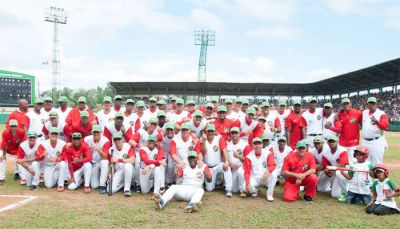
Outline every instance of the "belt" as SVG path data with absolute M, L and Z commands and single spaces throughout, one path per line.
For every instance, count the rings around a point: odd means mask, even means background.
M 381 137 L 376 137 L 374 138 L 364 138 L 364 140 L 370 141 L 375 140 L 380 138 Z
M 313 136 L 313 137 L 317 136 L 321 136 L 323 134 L 310 134 L 307 136 Z

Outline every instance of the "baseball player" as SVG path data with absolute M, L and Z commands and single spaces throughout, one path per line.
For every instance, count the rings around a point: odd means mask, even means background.
M 71 134 L 76 132 L 81 134 L 81 136 L 85 137 L 91 134 L 92 126 L 91 121 L 90 123 L 89 116 L 90 118 L 88 111 L 81 111 L 80 113 L 80 117 L 79 121 L 73 121 L 72 124 L 66 124 L 68 125 L 67 129 L 68 128 L 67 142 L 70 142 L 71 140 Z
M 202 166 L 198 165 L 198 154 L 194 151 L 189 151 L 187 155 L 187 159 L 189 162 L 188 166 L 184 167 L 185 168 L 180 167 L 177 171 L 177 177 L 182 179 L 182 183 L 179 185 L 172 185 L 161 197 L 156 199 L 156 209 L 163 209 L 168 202 L 173 198 L 179 200 L 188 201 L 189 203 L 186 208 L 186 212 L 190 213 L 198 210 L 201 204 L 201 200 L 204 194 L 203 184 L 206 179 L 206 182 L 211 182 L 212 178 L 211 172 L 207 165 L 202 164 Z
M 323 109 L 321 108 L 317 108 L 317 99 L 314 97 L 312 97 L 308 99 L 308 106 L 309 106 L 308 110 L 307 110 L 302 113 L 302 117 L 304 118 L 305 122 L 305 126 L 303 129 L 303 136 L 306 136 L 306 139 L 311 143 L 316 136 L 322 136 L 323 132 L 323 119 L 322 121 L 323 113 Z M 310 148 L 313 148 L 315 146 L 311 145 L 310 144 Z
M 113 136 L 113 144 L 109 151 L 111 156 L 111 161 L 114 165 L 115 171 L 113 177 L 112 188 L 111 186 L 112 193 L 116 193 L 124 186 L 124 197 L 130 197 L 131 195 L 130 187 L 131 187 L 132 176 L 134 176 L 134 167 L 133 165 L 135 161 L 135 152 L 131 146 L 127 143 L 124 143 L 122 134 L 120 132 L 116 132 Z
M 244 98 L 242 99 L 241 100 L 241 104 L 240 109 L 238 113 L 239 113 L 239 120 L 243 119 L 245 118 L 247 113 L 247 109 L 249 108 L 249 100 Z
M 167 163 L 167 167 L 165 175 L 165 181 L 169 187 L 175 181 L 174 174 L 174 161 L 171 156 L 170 151 L 171 147 L 171 143 L 173 140 L 175 136 L 174 130 L 175 128 L 175 123 L 173 123 L 169 122 L 165 124 L 165 131 L 162 142 L 161 142 Z M 175 149 L 176 151 L 176 147 L 175 145 Z
M 23 128 L 20 128 L 16 119 L 10 119 L 8 125 L 8 127 L 3 131 L 2 135 L 0 159 L 0 184 L 4 184 L 6 172 L 6 162 L 7 154 L 11 155 L 16 156 L 20 144 L 26 140 L 26 134 Z M 22 172 L 18 163 L 15 163 L 14 174 L 14 181 L 21 179 L 20 172 L 22 176 Z M 26 184 L 26 180 L 21 180 L 22 184 Z
M 278 180 L 278 179 L 282 181 L 283 184 L 284 179 L 282 176 L 282 168 L 284 160 L 289 153 L 293 151 L 291 147 L 287 145 L 285 136 L 280 136 L 277 140 L 277 144 L 274 144 L 270 150 L 273 153 L 276 164 L 275 170 L 270 174 L 271 178 L 271 183 L 270 181 L 271 186 L 271 190 L 274 190 L 275 187 Z
M 228 98 L 226 99 L 225 100 L 225 105 L 227 109 L 227 113 L 226 116 L 227 118 L 233 120 L 237 120 L 239 118 L 239 114 L 235 111 L 234 111 L 232 107 L 233 103 L 233 100 L 229 98 Z
M 271 151 L 269 150 L 274 146 L 271 143 L 271 139 L 270 139 L 264 134 L 262 135 L 261 135 L 262 145 L 263 150 L 267 151 Z
M 92 164 L 91 176 L 90 180 L 91 188 L 94 189 L 99 188 L 99 194 L 106 194 L 106 184 L 109 167 L 109 150 L 111 146 L 109 139 L 102 135 L 102 127 L 99 125 L 93 125 L 92 130 L 92 135 L 84 137 L 84 142 L 90 147 L 92 158 L 91 164 Z
M 157 141 L 157 137 L 154 135 L 150 135 L 147 139 L 147 145 L 140 148 L 140 153 L 139 151 L 141 161 L 140 178 L 141 192 L 145 194 L 149 192 L 152 187 L 154 187 L 154 190 L 152 198 L 154 199 L 160 196 L 160 189 L 164 189 L 165 183 L 165 169 L 167 165 L 166 162 L 164 153 L 163 148 L 156 145 Z
M 184 100 L 180 98 L 177 98 L 176 101 L 176 108 L 174 111 L 168 112 L 167 117 L 167 118 L 170 122 L 181 123 L 185 119 L 188 117 L 189 113 L 185 110 L 184 109 Z
M 56 112 L 50 112 L 49 116 L 49 120 L 45 122 L 45 123 L 43 126 L 42 131 L 46 140 L 49 139 L 49 130 L 52 128 L 56 128 L 58 131 L 58 138 L 66 143 L 67 139 L 66 133 L 70 132 L 69 131 L 68 126 L 58 118 L 58 113 Z
M 72 108 L 68 107 L 68 101 L 67 97 L 63 96 L 62 96 L 58 99 L 59 107 L 57 110 L 58 115 L 60 122 L 61 120 L 64 124 L 66 121 L 66 119 L 69 114 Z
M 206 108 L 205 112 L 204 113 L 204 117 L 208 122 L 212 122 L 216 120 L 217 116 L 217 115 L 214 111 L 214 105 L 211 103 L 207 103 L 205 108 Z
M 306 151 L 306 143 L 303 141 L 298 141 L 296 145 L 296 151 L 293 151 L 285 157 L 282 169 L 282 175 L 286 176 L 286 180 L 284 186 L 284 201 L 297 201 L 300 189 L 300 186 L 304 186 L 305 193 L 304 196 L 304 200 L 309 203 L 313 202 L 316 195 L 316 189 L 318 181 L 318 177 L 315 175 L 316 169 L 315 159 L 312 154 Z
M 301 140 L 307 136 L 303 136 L 304 132 L 303 130 L 306 125 L 304 118 L 301 115 L 301 104 L 300 100 L 295 100 L 293 103 L 293 110 L 286 119 L 285 121 L 286 135 L 287 139 L 287 143 L 292 149 L 296 148 L 296 146 L 297 142 Z
M 310 149 L 310 153 L 314 156 L 316 163 L 316 173 L 318 177 L 318 181 L 317 190 L 319 192 L 327 192 L 331 191 L 331 187 L 330 178 L 325 174 L 324 169 L 325 169 L 322 162 L 323 155 L 324 153 L 323 152 L 327 151 L 329 155 L 330 151 L 329 145 L 325 144 L 326 139 L 322 136 L 316 136 L 313 141 L 313 143 L 314 147 Z
M 256 112 L 255 108 L 251 107 L 248 107 L 246 111 L 246 116 L 239 119 L 240 121 L 240 128 L 242 132 L 241 137 L 243 140 L 248 141 L 249 139 L 249 135 L 251 135 L 258 124 L 259 123 L 255 120 L 254 119 L 255 114 L 256 116 Z
M 135 105 L 136 109 L 136 112 L 137 118 L 134 126 L 131 126 L 132 130 L 133 133 L 141 129 L 144 129 L 147 125 L 148 120 L 144 115 L 145 104 L 144 101 L 140 101 L 142 100 L 138 101 L 137 101 Z
M 221 135 L 215 135 L 215 125 L 209 124 L 206 128 L 206 132 L 199 141 L 200 149 L 197 153 L 202 154 L 204 163 L 211 169 L 212 177 L 212 182 L 206 182 L 205 186 L 207 191 L 214 191 L 216 184 L 216 178 L 218 173 L 223 173 L 224 175 L 226 195 L 228 197 L 232 197 L 232 174 L 229 169 L 229 165 L 227 152 L 226 147 L 226 142 Z
M 74 132 L 71 137 L 71 143 L 65 145 L 62 151 L 62 161 L 65 161 L 61 165 L 62 170 L 66 168 L 69 170 L 69 176 L 70 178 L 68 188 L 70 190 L 74 190 L 79 187 L 82 183 L 82 174 L 84 178 L 84 193 L 91 193 L 90 182 L 92 166 L 91 162 L 92 160 L 92 155 L 89 147 L 82 139 L 82 134 L 78 132 Z M 64 170 L 59 172 L 65 172 Z
M 285 109 L 287 108 L 287 104 L 286 100 L 282 99 L 280 99 L 278 105 L 278 109 L 276 112 L 276 114 L 280 121 L 281 127 L 281 131 L 275 135 L 277 139 L 281 136 L 286 136 L 286 131 L 284 126 L 285 124 L 286 119 L 289 115 L 290 114 L 290 110 L 289 109 Z
M 337 136 L 333 135 L 327 138 L 328 146 L 329 146 L 329 150 L 323 152 L 322 160 L 322 164 L 324 167 L 329 166 L 344 167 L 349 164 L 349 157 L 346 148 L 339 146 Z M 338 199 L 339 202 L 346 202 L 347 184 L 346 179 L 340 171 L 330 171 L 325 168 L 325 173 L 329 178 L 331 185 L 331 196 Z
M 361 144 L 368 148 L 369 154 L 370 155 L 369 159 L 373 165 L 382 164 L 385 150 L 387 146 L 386 140 L 384 136 L 384 132 L 388 129 L 389 125 L 388 118 L 385 112 L 377 108 L 377 101 L 375 97 L 371 97 L 367 99 L 368 105 L 368 109 L 362 112 L 362 139 Z
M 395 198 L 393 197 L 399 196 L 400 190 L 392 179 L 389 178 L 389 169 L 383 164 L 378 164 L 373 169 L 373 177 L 376 179 L 371 188 L 372 198 L 365 211 L 369 214 L 373 213 L 376 215 L 389 215 L 396 214 L 400 213 L 400 211 L 396 204 Z
M 44 138 L 42 131 L 43 125 L 45 122 L 46 116 L 41 111 L 41 109 L 43 105 L 43 101 L 39 99 L 36 101 L 34 106 L 33 109 L 26 114 L 30 120 L 28 130 L 30 132 L 35 132 L 37 135 L 40 141 L 45 139 Z
M 43 122 L 48 121 L 50 112 L 55 111 L 57 112 L 56 108 L 53 107 L 53 101 L 51 97 L 46 97 L 44 100 L 44 104 L 42 108 L 41 109 L 42 118 L 44 118 L 44 121 L 41 123 L 45 123 Z
M 180 134 L 176 135 L 175 136 L 173 140 L 171 140 L 170 149 L 170 155 L 176 166 L 175 168 L 181 167 L 183 168 L 187 166 L 188 164 L 187 157 L 187 153 L 192 150 L 194 150 L 196 142 L 193 138 L 190 133 L 190 124 L 188 123 L 183 123 L 181 126 Z
M 97 123 L 96 118 L 92 110 L 86 105 L 87 101 L 85 97 L 83 96 L 82 96 L 78 98 L 78 106 L 72 109 L 71 110 L 65 120 L 65 121 L 69 126 L 73 126 L 76 122 L 80 123 L 81 113 L 84 112 L 86 113 L 84 115 L 88 117 L 89 123 L 93 124 Z
M 11 112 L 6 122 L 6 129 L 7 127 L 8 129 L 10 120 L 16 120 L 18 123 L 18 127 L 24 129 L 22 130 L 27 131 L 29 126 L 29 119 L 26 115 L 27 112 L 29 111 L 28 102 L 26 99 L 20 99 L 18 102 L 18 107 L 15 111 Z
M 191 127 L 191 131 L 195 133 L 197 138 L 200 138 L 204 132 L 204 130 L 207 124 L 208 124 L 207 120 L 203 118 L 203 114 L 200 110 L 196 110 L 192 115 L 193 119 L 189 121 Z
M 129 130 L 127 131 L 125 130 L 124 125 L 124 115 L 121 113 L 117 112 L 116 114 L 115 112 L 114 120 L 110 122 L 107 123 L 104 127 L 104 131 L 103 135 L 111 141 L 112 141 L 112 137 L 114 133 L 119 132 L 121 132 L 125 138 L 129 139 L 128 133 L 125 132 L 129 132 Z
M 58 128 L 54 127 L 51 127 L 48 134 L 49 138 L 42 143 L 44 150 L 43 166 L 44 174 L 44 183 L 47 188 L 53 188 L 57 183 L 57 190 L 61 193 L 64 189 L 64 181 L 68 178 L 68 174 L 65 170 L 61 172 L 60 162 L 62 150 L 66 143 L 66 142 L 58 138 L 59 132 Z
M 261 138 L 254 138 L 252 142 L 253 144 L 253 150 L 245 157 L 243 165 L 244 173 L 245 185 L 243 185 L 246 189 L 242 191 L 241 196 L 245 197 L 242 193 L 245 191 L 253 197 L 258 197 L 258 191 L 260 186 L 268 186 L 266 197 L 269 202 L 274 201 L 273 194 L 273 189 L 275 185 L 272 185 L 273 177 L 271 174 L 274 170 L 276 166 L 274 155 L 271 151 L 267 150 L 263 150 L 262 146 L 262 142 Z
M 113 101 L 114 99 L 113 105 L 113 109 L 115 113 L 122 113 L 126 110 L 125 109 L 122 105 L 123 101 L 123 99 L 121 95 L 115 95 Z
M 234 102 L 234 104 L 233 111 L 239 114 L 241 107 L 242 103 L 242 99 L 240 98 L 236 98 Z
M 324 105 L 323 112 L 323 116 L 322 120 L 323 130 L 322 134 L 324 138 L 326 138 L 331 135 L 338 135 L 338 133 L 334 131 L 336 129 L 335 128 L 339 127 L 340 129 L 341 124 L 340 120 L 338 120 L 336 119 L 336 115 L 333 111 L 333 105 L 330 103 L 325 103 Z
M 157 114 L 158 110 L 157 105 L 157 99 L 155 97 L 151 97 L 149 100 L 149 108 L 145 110 L 144 111 L 144 118 L 145 120 L 149 120 L 151 118 L 157 118 Z
M 187 100 L 186 105 L 186 110 L 188 113 L 188 118 L 187 116 L 186 121 L 188 121 L 192 119 L 193 117 L 192 118 L 194 111 L 195 113 L 196 104 L 194 100 Z
M 164 110 L 160 110 L 157 112 L 158 126 L 156 127 L 156 131 L 164 131 L 165 127 L 166 119 L 166 114 Z
M 248 143 L 240 138 L 240 130 L 238 127 L 234 127 L 230 130 L 231 134 L 231 141 L 227 142 L 227 151 L 229 162 L 229 169 L 232 174 L 232 188 L 232 193 L 236 193 L 245 188 L 241 186 L 244 184 L 244 176 L 243 163 L 244 159 L 252 149 L 248 144 Z
M 167 104 L 165 100 L 161 99 L 162 100 L 158 100 L 157 105 L 159 110 L 164 110 L 162 111 L 167 112 Z
M 106 125 L 111 121 L 112 121 L 115 115 L 115 111 L 112 108 L 112 100 L 110 96 L 105 96 L 103 99 L 103 109 L 97 112 L 96 115 L 98 122 L 101 126 L 105 126 Z
M 276 113 L 277 112 L 271 112 L 270 109 L 270 104 L 266 101 L 261 103 L 261 111 L 260 116 L 262 116 L 265 118 L 266 122 L 264 133 L 269 140 L 270 138 L 272 142 L 275 142 L 275 136 L 281 132 L 281 125 L 280 120 Z
M 136 120 L 138 119 L 138 117 L 134 111 L 134 100 L 130 99 L 127 99 L 125 103 L 125 110 L 123 113 L 123 125 L 125 130 L 127 130 L 132 127 L 135 131 L 136 127 L 135 129 Z
M 240 126 L 240 122 L 238 120 L 234 121 L 228 118 L 226 118 L 226 113 L 227 111 L 225 106 L 219 106 L 218 109 L 217 115 L 217 119 L 209 123 L 215 124 L 216 132 L 221 135 L 223 136 L 223 137 L 226 141 L 228 140 L 230 136 L 230 132 L 229 131 L 232 127 L 236 126 L 238 127 Z
M 37 140 L 37 134 L 34 132 L 28 132 L 28 140 L 21 143 L 18 149 L 17 156 L 17 163 L 23 168 L 22 170 L 23 176 L 26 180 L 26 185 L 32 190 L 37 190 L 39 187 L 40 165 L 39 161 L 43 159 L 43 155 L 44 149 L 42 145 Z

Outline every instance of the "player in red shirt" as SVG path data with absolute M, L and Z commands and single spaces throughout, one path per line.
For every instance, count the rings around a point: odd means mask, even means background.
M 313 202 L 313 200 L 316 196 L 316 189 L 318 181 L 318 177 L 315 175 L 316 171 L 316 165 L 315 160 L 312 154 L 306 151 L 306 144 L 303 140 L 296 143 L 296 151 L 293 151 L 285 157 L 282 169 L 282 175 L 287 176 L 284 186 L 284 201 L 297 201 L 300 189 L 300 186 L 304 186 L 305 189 L 304 200 L 308 202 Z
M 239 127 L 240 123 L 227 118 L 226 119 L 226 115 L 227 111 L 226 106 L 219 106 L 217 116 L 219 117 L 214 121 L 211 123 L 215 125 L 216 130 L 224 139 L 226 142 L 230 137 L 230 129 L 236 126 L 237 127 Z
M 18 127 L 18 121 L 14 119 L 10 119 L 12 120 L 9 120 L 9 126 L 3 131 L 2 136 L 0 156 L 0 185 L 4 184 L 6 169 L 6 155 L 8 154 L 16 156 L 18 148 L 21 143 L 26 140 L 26 134 L 24 130 L 24 129 Z M 18 180 L 21 178 L 19 172 L 19 167 L 16 162 L 15 166 L 14 175 L 14 180 Z
M 24 99 L 20 99 L 19 102 L 19 108 L 12 112 L 9 116 L 6 122 L 6 129 L 9 125 L 10 120 L 14 120 L 13 119 L 18 121 L 18 127 L 24 129 L 24 131 L 27 131 L 29 127 L 30 123 L 29 118 L 26 114 L 27 114 L 29 108 L 28 105 L 28 101 Z
M 292 149 L 296 148 L 296 145 L 298 141 L 302 140 L 305 136 L 303 136 L 303 129 L 306 125 L 304 118 L 301 115 L 301 102 L 297 100 L 298 101 L 294 101 L 293 105 L 294 109 L 289 115 L 286 119 L 285 122 L 286 131 L 287 143 Z
M 77 121 L 72 122 L 72 125 L 66 124 L 70 127 L 66 128 L 68 129 L 67 138 L 67 142 L 70 142 L 71 140 L 71 134 L 77 132 L 81 134 L 83 138 L 87 136 L 91 135 L 92 127 L 92 125 L 90 121 L 90 117 L 89 112 L 85 111 L 81 111 L 83 112 L 80 112 L 80 121 L 75 122 Z
M 86 111 L 87 111 L 89 116 L 88 115 L 89 121 L 92 125 L 93 124 L 97 122 L 95 116 L 93 112 L 86 104 L 86 98 L 82 96 L 78 98 L 78 106 L 72 109 L 69 113 L 65 120 L 67 124 L 72 125 L 75 123 L 73 122 L 79 122 L 79 120 L 81 116 L 81 112 Z

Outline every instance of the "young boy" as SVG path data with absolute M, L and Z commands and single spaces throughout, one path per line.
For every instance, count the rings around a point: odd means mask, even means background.
M 358 146 L 354 152 L 354 157 L 357 161 L 349 168 L 355 171 L 351 171 L 347 173 L 342 171 L 343 176 L 348 180 L 348 190 L 346 198 L 349 204 L 355 204 L 361 202 L 366 205 L 371 201 L 370 188 L 372 183 L 372 179 L 369 174 L 370 173 L 364 172 L 356 172 L 359 171 L 372 171 L 373 166 L 367 159 L 369 154 L 368 149 L 364 146 Z
M 379 164 L 374 167 L 372 172 L 373 177 L 377 179 L 373 184 L 371 188 L 372 194 L 372 198 L 365 211 L 369 214 L 373 213 L 380 216 L 385 215 L 398 214 L 400 211 L 397 207 L 394 197 L 399 195 L 399 190 L 395 184 L 392 180 L 388 178 L 389 172 L 388 168 L 383 164 Z

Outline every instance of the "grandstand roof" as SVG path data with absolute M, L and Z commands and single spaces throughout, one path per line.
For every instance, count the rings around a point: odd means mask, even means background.
M 209 95 L 213 96 L 230 95 L 240 95 L 244 96 L 265 95 L 297 96 L 316 95 L 331 95 L 348 93 L 389 86 L 400 85 L 400 58 L 389 61 L 365 68 L 323 80 L 311 83 L 245 83 L 223 82 L 110 82 L 111 86 L 115 88 L 117 94 L 126 95 L 159 95 L 163 94 L 186 95 L 198 95 L 202 96 Z

